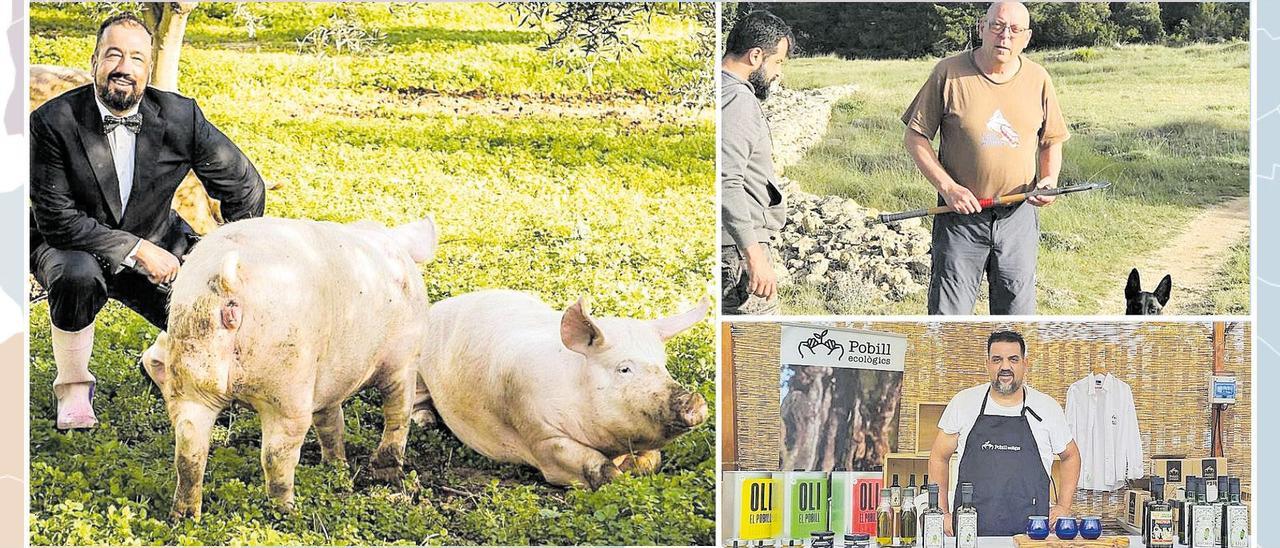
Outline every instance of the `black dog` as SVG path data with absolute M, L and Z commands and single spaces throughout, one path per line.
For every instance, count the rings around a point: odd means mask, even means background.
M 1126 315 L 1162 315 L 1162 310 L 1169 300 L 1171 289 L 1171 275 L 1165 275 L 1158 285 L 1154 292 L 1142 291 L 1138 270 L 1134 267 L 1129 274 L 1125 290 L 1126 304 Z

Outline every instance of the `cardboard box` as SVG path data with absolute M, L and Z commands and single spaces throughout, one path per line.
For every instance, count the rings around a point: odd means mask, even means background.
M 1173 459 L 1157 458 L 1152 460 L 1152 474 L 1165 478 L 1165 487 L 1163 495 L 1166 499 L 1174 498 L 1178 489 L 1185 489 L 1185 478 L 1191 476 L 1203 476 L 1207 475 L 1215 476 L 1226 473 L 1227 460 L 1218 456 L 1217 458 L 1181 458 Z
M 772 539 L 778 536 L 781 523 L 780 502 L 781 498 L 771 472 L 755 472 L 727 471 L 722 473 L 721 496 L 722 538 L 726 540 L 753 540 Z
M 828 530 L 829 511 L 828 506 L 828 496 L 829 480 L 826 472 L 790 471 L 792 472 L 775 472 L 773 476 L 781 497 L 781 527 L 779 536 L 784 542 L 788 539 L 799 541 L 809 540 L 812 532 Z
M 1145 518 L 1144 505 L 1151 497 L 1147 491 L 1141 490 L 1130 489 L 1125 491 L 1124 500 L 1124 513 L 1119 519 L 1131 527 L 1141 530 L 1143 521 Z
M 946 407 L 947 403 L 927 402 L 921 402 L 917 404 L 916 425 L 916 441 L 915 450 L 917 454 L 927 456 L 939 431 L 938 423 Z
M 858 532 L 874 536 L 877 524 L 876 510 L 880 501 L 880 490 L 882 486 L 882 472 L 864 472 L 834 471 L 831 475 L 830 529 L 838 540 L 837 544 L 843 544 L 843 535 Z

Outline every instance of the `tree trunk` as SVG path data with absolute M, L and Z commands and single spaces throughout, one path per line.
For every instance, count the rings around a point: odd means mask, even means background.
M 157 2 L 155 3 L 144 3 L 143 14 L 145 20 L 153 32 L 153 69 L 150 85 L 163 90 L 178 92 L 179 60 L 188 16 L 199 2 Z
M 875 370 L 813 366 L 791 366 L 793 372 L 781 408 L 783 443 L 780 469 L 831 470 L 839 468 L 847 470 L 875 470 L 881 468 L 885 456 L 896 448 L 898 410 L 901 396 L 902 374 Z

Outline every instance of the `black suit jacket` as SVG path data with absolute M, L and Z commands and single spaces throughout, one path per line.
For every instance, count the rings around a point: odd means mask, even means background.
M 107 272 L 119 273 L 128 254 L 142 237 L 180 256 L 185 253 L 190 228 L 170 207 L 177 187 L 189 171 L 194 171 L 210 196 L 221 201 L 221 213 L 228 222 L 263 215 L 265 200 L 265 185 L 251 161 L 221 132 L 207 121 L 193 99 L 147 87 L 140 105 L 142 128 L 136 139 L 134 180 L 129 202 L 122 212 L 117 174 L 91 84 L 68 91 L 42 105 L 30 116 L 30 191 L 31 210 L 30 241 L 33 252 L 42 242 L 58 249 L 87 251 L 96 256 Z

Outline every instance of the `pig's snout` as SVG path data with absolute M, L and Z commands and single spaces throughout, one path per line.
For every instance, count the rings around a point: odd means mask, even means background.
M 698 426 L 706 420 L 708 415 L 708 407 L 706 401 L 700 394 L 681 390 L 671 397 L 671 410 L 676 424 L 685 430 Z

